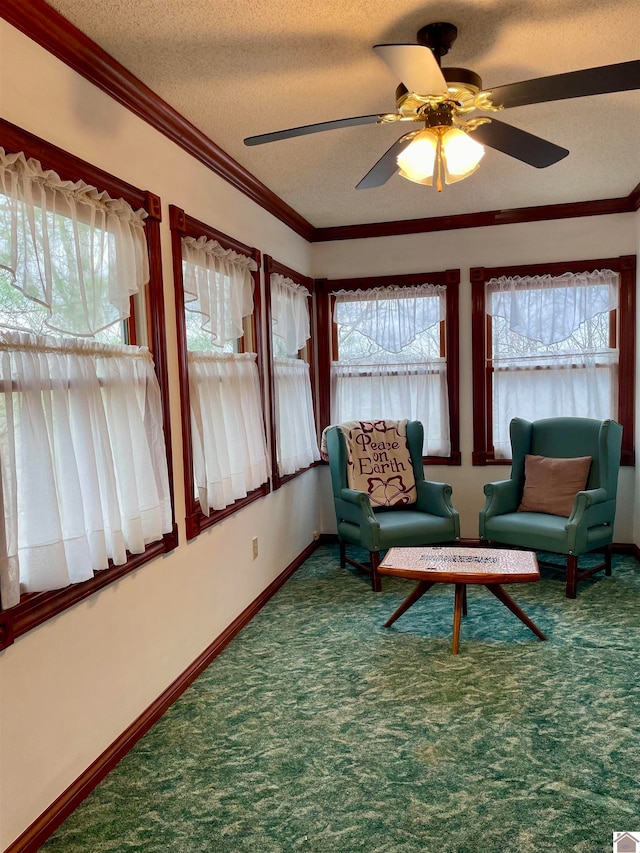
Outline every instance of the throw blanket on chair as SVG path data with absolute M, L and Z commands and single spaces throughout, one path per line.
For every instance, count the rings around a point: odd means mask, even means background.
M 380 420 L 368 422 L 347 422 L 340 425 L 346 439 L 348 455 L 347 480 L 349 488 L 368 493 L 372 506 L 390 506 L 414 503 L 418 499 L 413 468 L 406 437 L 407 420 Z

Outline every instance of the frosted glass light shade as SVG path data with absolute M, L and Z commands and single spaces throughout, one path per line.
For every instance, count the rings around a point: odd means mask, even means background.
M 442 139 L 443 158 L 446 172 L 445 180 L 448 184 L 471 175 L 477 168 L 485 152 L 483 147 L 463 131 L 457 128 L 450 128 L 444 135 Z
M 414 182 L 426 185 L 432 185 L 436 174 L 439 189 L 441 189 L 441 174 L 444 170 L 444 179 L 447 184 L 454 183 L 471 175 L 477 168 L 484 154 L 484 148 L 463 131 L 454 127 L 437 127 L 426 129 L 417 133 L 413 140 L 397 158 L 401 176 Z
M 438 145 L 438 136 L 428 129 L 418 133 L 410 145 L 399 154 L 397 160 L 401 176 L 418 183 L 432 183 Z

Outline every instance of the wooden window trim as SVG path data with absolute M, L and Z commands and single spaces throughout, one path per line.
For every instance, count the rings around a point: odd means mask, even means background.
M 154 357 L 155 369 L 160 388 L 172 510 L 172 531 L 164 535 L 162 539 L 149 545 L 142 554 L 130 555 L 126 564 L 119 566 L 110 565 L 107 569 L 95 573 L 93 578 L 56 591 L 25 594 L 16 606 L 0 612 L 0 649 L 12 644 L 15 639 L 59 614 L 155 558 L 174 549 L 178 543 L 177 528 L 175 524 L 170 428 L 169 419 L 167 357 L 160 239 L 161 199 L 151 192 L 139 189 L 58 147 L 0 118 L 0 146 L 11 152 L 24 152 L 26 157 L 38 159 L 45 169 L 54 170 L 64 180 L 76 181 L 80 179 L 109 193 L 111 197 L 125 199 L 135 209 L 144 208 L 148 214 L 145 225 L 149 255 L 150 278 L 145 297 L 148 301 L 148 317 L 153 316 L 148 344 Z M 131 323 L 129 332 L 134 335 L 135 323 Z
M 492 418 L 490 318 L 486 314 L 485 285 L 490 279 L 502 276 L 527 276 L 544 275 L 559 276 L 565 273 L 591 272 L 601 269 L 609 269 L 618 274 L 620 279 L 619 310 L 619 329 L 618 410 L 617 420 L 623 425 L 621 466 L 635 465 L 634 434 L 635 319 L 636 255 L 622 257 L 489 268 L 480 267 L 470 269 L 472 292 L 473 416 L 473 445 L 472 462 L 474 466 L 495 465 L 511 465 L 511 459 L 495 459 L 492 441 L 493 431 Z
M 270 487 L 268 481 L 242 498 L 220 510 L 211 510 L 208 516 L 203 513 L 195 494 L 188 371 L 188 352 L 184 314 L 184 292 L 182 266 L 182 237 L 206 237 L 217 242 L 226 249 L 231 249 L 253 259 L 257 265 L 257 269 L 251 273 L 254 281 L 254 310 L 253 315 L 256 358 L 260 381 L 262 410 L 265 411 L 264 388 L 264 371 L 261 328 L 260 272 L 261 258 L 259 250 L 251 247 L 186 214 L 184 210 L 174 205 L 169 205 L 172 247 L 179 371 L 186 517 L 186 535 L 188 540 L 195 538 L 200 532 L 230 516 L 251 503 L 269 493 Z
M 271 287 L 271 274 L 279 274 L 287 277 L 310 292 L 311 296 L 309 308 L 310 318 L 311 337 L 307 343 L 307 358 L 310 368 L 310 377 L 314 410 L 314 418 L 317 411 L 317 404 L 315 388 L 314 343 L 314 330 L 315 322 L 313 302 L 313 296 L 314 286 L 313 279 L 298 272 L 279 262 L 269 255 L 264 255 L 265 303 L 266 331 L 266 359 L 268 367 L 268 377 L 270 408 L 270 448 L 272 471 L 272 481 L 274 490 L 278 489 L 284 484 L 294 479 L 311 468 L 315 467 L 320 463 L 316 462 L 291 474 L 281 476 L 278 471 L 276 439 L 276 425 L 275 376 L 273 354 L 272 328 Z
M 460 438 L 459 319 L 459 297 L 460 269 L 443 271 L 346 279 L 317 279 L 315 283 L 318 330 L 318 372 L 320 393 L 319 406 L 320 427 L 321 431 L 330 424 L 330 369 L 335 337 L 332 327 L 332 293 L 339 290 L 353 290 L 396 285 L 406 287 L 427 283 L 446 286 L 446 322 L 445 343 L 447 354 L 447 382 L 448 386 L 451 451 L 449 456 L 423 456 L 423 464 L 457 466 L 461 464 Z

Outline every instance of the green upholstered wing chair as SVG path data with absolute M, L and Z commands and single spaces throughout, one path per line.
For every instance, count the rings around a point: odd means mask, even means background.
M 347 475 L 348 450 L 345 435 L 338 425 L 326 430 L 326 444 L 331 476 L 340 550 L 340 563 L 343 568 L 346 562 L 356 567 L 370 572 L 373 591 L 381 591 L 381 580 L 377 570 L 380 560 L 380 552 L 395 546 L 416 546 L 449 543 L 459 539 L 459 516 L 451 502 L 452 487 L 447 484 L 425 480 L 422 460 L 423 426 L 419 421 L 408 421 L 406 428 L 406 436 L 416 485 L 417 501 L 396 507 L 372 507 L 368 493 L 348 488 Z M 370 556 L 370 565 L 366 565 L 346 556 L 346 544 L 358 546 L 367 550 Z
M 576 598 L 578 581 L 604 568 L 607 575 L 611 574 L 610 545 L 612 541 L 622 434 L 622 426 L 615 421 L 568 417 L 556 417 L 531 422 L 518 418 L 512 420 L 510 426 L 512 457 L 511 479 L 485 484 L 486 501 L 479 518 L 480 539 L 488 542 L 567 555 L 566 596 Z M 522 499 L 525 477 L 525 458 L 526 454 L 563 459 L 591 456 L 592 460 L 585 488 L 576 494 L 570 514 L 566 516 L 537 512 L 517 512 Z M 587 570 L 579 571 L 578 562 L 581 555 L 598 550 L 604 550 L 604 562 Z

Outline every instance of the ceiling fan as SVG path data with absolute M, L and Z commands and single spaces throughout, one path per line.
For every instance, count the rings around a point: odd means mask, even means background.
M 396 173 L 414 182 L 442 187 L 442 178 L 449 184 L 467 177 L 475 171 L 484 153 L 483 144 L 537 168 L 547 168 L 570 154 L 567 149 L 489 116 L 469 117 L 474 111 L 495 112 L 513 107 L 607 93 L 640 89 L 640 59 L 626 62 L 554 75 L 483 90 L 481 78 L 474 71 L 453 67 L 441 68 L 441 57 L 447 54 L 457 36 L 457 27 L 451 23 L 437 22 L 426 25 L 417 34 L 418 44 L 377 44 L 373 49 L 401 81 L 396 91 L 396 112 L 353 117 L 317 123 L 249 137 L 244 140 L 245 145 L 252 146 L 349 126 L 410 122 L 425 125 L 402 135 L 384 154 L 357 185 L 357 190 L 382 186 Z

